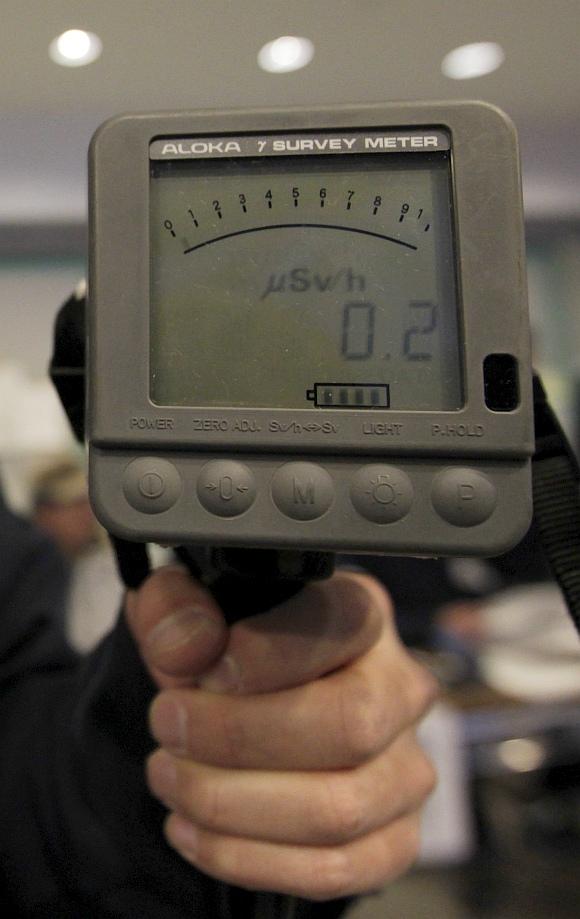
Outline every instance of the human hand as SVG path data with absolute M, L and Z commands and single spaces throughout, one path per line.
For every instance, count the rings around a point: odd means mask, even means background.
M 419 843 L 419 809 L 434 786 L 434 770 L 417 743 L 414 728 L 437 694 L 434 679 L 408 655 L 396 635 L 389 600 L 379 585 L 368 576 L 341 572 L 328 581 L 310 585 L 300 594 L 268 613 L 240 621 L 228 631 L 214 600 L 178 568 L 157 572 L 128 603 L 129 623 L 161 691 L 151 709 L 151 730 L 161 747 L 148 761 L 148 786 L 171 810 L 165 829 L 168 842 L 187 860 L 215 879 L 255 890 L 271 890 L 319 901 L 357 894 L 380 887 L 407 869 L 416 857 Z M 210 624 L 189 642 L 158 646 L 164 628 L 152 633 L 173 609 L 181 609 L 172 624 L 184 627 L 189 623 L 188 606 L 206 615 Z M 220 658 L 218 668 L 207 669 Z

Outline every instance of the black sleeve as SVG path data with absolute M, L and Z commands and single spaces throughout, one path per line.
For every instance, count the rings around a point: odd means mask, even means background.
M 11 681 L 37 669 L 52 670 L 71 665 L 75 657 L 64 638 L 64 611 L 68 580 L 68 570 L 64 560 L 51 542 L 23 521 L 9 515 L 0 503 L 0 687 L 3 692 Z
M 67 579 L 66 567 L 54 546 L 27 523 L 9 513 L 0 502 L 0 739 L 0 902 L 11 905 L 10 916 L 85 919 L 100 917 L 170 919 L 218 916 L 219 886 L 185 863 L 162 841 L 161 824 L 165 813 L 149 794 L 144 781 L 144 760 L 153 745 L 146 728 L 146 711 L 154 691 L 121 616 L 114 630 L 89 657 L 81 658 L 66 643 L 63 617 Z
M 213 902 L 217 885 L 183 862 L 164 842 L 161 833 L 162 809 L 148 793 L 144 781 L 144 758 L 153 746 L 146 731 L 146 707 L 154 691 L 138 659 L 122 618 L 115 629 L 93 654 L 67 669 L 30 673 L 3 692 L 0 710 L 0 726 L 4 752 L 0 769 L 0 857 L 8 892 L 22 917 L 103 917 L 169 919 L 219 916 Z
M 48 585 L 51 581 L 49 556 L 37 546 L 25 556 L 24 568 L 19 566 L 21 581 L 10 596 L 10 626 L 4 631 L 0 675 L 0 734 L 3 752 L 0 762 L 0 866 L 3 903 L 14 903 L 10 916 L 40 919 L 219 919 L 235 919 L 229 915 L 227 886 L 207 877 L 182 860 L 164 841 L 160 830 L 166 812 L 146 790 L 143 761 L 153 745 L 146 726 L 146 710 L 155 690 L 140 660 L 123 618 L 93 654 L 81 660 L 67 648 Z M 302 900 L 295 919 L 334 919 L 342 914 L 346 903 L 312 904 Z M 252 895 L 242 893 L 244 919 L 251 919 L 254 909 Z

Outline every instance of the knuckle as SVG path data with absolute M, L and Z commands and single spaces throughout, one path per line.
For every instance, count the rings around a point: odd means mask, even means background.
M 416 769 L 416 779 L 418 794 L 421 801 L 423 801 L 431 795 L 437 785 L 438 777 L 436 769 L 432 761 L 421 751 L 418 758 Z
M 384 749 L 388 738 L 390 718 L 385 696 L 376 689 L 364 675 L 354 673 L 350 680 L 345 681 L 339 696 L 341 726 L 344 750 L 351 765 L 358 765 L 372 758 Z
M 319 837 L 322 844 L 338 844 L 348 842 L 362 835 L 367 827 L 368 821 L 364 798 L 359 792 L 353 778 L 340 775 L 330 777 L 325 783 L 325 801 L 319 812 L 321 816 Z
M 319 902 L 345 897 L 353 893 L 356 887 L 353 864 L 346 851 L 340 848 L 332 848 L 317 853 L 315 857 L 310 860 L 309 871 L 309 876 L 306 883 L 298 893 L 299 896 Z
M 337 640 L 369 644 L 379 636 L 382 626 L 382 620 L 373 596 L 362 579 L 345 572 L 339 572 L 332 581 L 328 582 L 326 593 L 326 604 L 333 631 Z
M 392 597 L 381 582 L 377 578 L 372 578 L 373 595 L 376 607 L 379 613 L 382 625 L 391 631 L 396 630 L 395 609 Z
M 410 707 L 412 716 L 416 717 L 424 714 L 433 703 L 439 693 L 439 685 L 428 669 L 411 658 L 409 658 L 409 668 L 406 682 L 410 699 Z
M 407 871 L 413 864 L 419 855 L 421 839 L 420 826 L 420 822 L 418 817 L 414 815 L 403 821 L 400 825 L 395 849 L 394 876 L 400 875 Z
M 219 725 L 217 725 L 221 739 L 223 765 L 234 767 L 242 767 L 248 751 L 248 734 L 241 714 L 237 707 L 224 704 L 219 706 Z
M 223 802 L 218 783 L 207 777 L 198 777 L 195 782 L 195 786 L 188 788 L 187 801 L 187 810 L 201 825 L 214 830 L 219 829 L 223 826 L 224 818 L 224 811 Z
M 367 597 L 367 604 L 373 608 L 378 614 L 383 624 L 392 625 L 394 622 L 394 608 L 391 596 L 380 581 L 374 576 L 368 573 L 359 572 L 349 574 L 349 577 L 363 588 Z
M 218 877 L 224 869 L 231 871 L 234 878 L 238 867 L 235 857 L 237 849 L 234 846 L 233 853 L 227 853 L 224 858 L 223 847 L 220 846 L 219 838 L 210 832 L 197 829 L 197 837 L 195 855 L 195 863 L 199 868 L 212 877 Z
M 387 677 L 388 689 L 384 697 L 390 701 L 384 703 L 389 707 L 392 721 L 396 731 L 406 725 L 410 725 L 421 719 L 435 699 L 437 689 L 435 680 L 423 666 L 418 664 L 404 650 L 391 664 Z
M 213 878 L 235 884 L 242 883 L 244 878 L 247 874 L 248 866 L 244 859 L 244 847 L 238 840 L 226 838 L 207 829 L 195 824 L 195 846 L 192 850 L 188 850 L 182 846 L 176 846 L 179 851 L 198 868 L 206 874 Z M 172 834 L 166 832 L 170 840 Z M 171 817 L 167 825 L 171 826 Z

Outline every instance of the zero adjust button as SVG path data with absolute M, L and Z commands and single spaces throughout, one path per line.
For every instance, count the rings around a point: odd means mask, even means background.
M 200 502 L 207 511 L 221 517 L 228 518 L 238 516 L 245 512 L 253 503 L 256 497 L 256 486 L 254 476 L 248 467 L 240 462 L 229 460 L 213 460 L 204 465 L 199 475 L 197 486 L 197 492 Z
M 376 464 L 366 466 L 359 470 L 354 477 L 351 488 L 351 500 L 357 511 L 366 519 L 379 524 L 386 524 L 394 522 L 404 517 L 410 510 L 414 496 L 413 487 L 409 478 L 402 470 L 388 465 Z
M 431 494 L 433 506 L 439 515 L 448 522 L 458 527 L 469 527 L 482 523 L 490 517 L 496 506 L 497 498 L 496 488 L 487 476 L 476 470 L 461 467 L 445 469 L 434 478 Z
M 168 510 L 178 499 L 182 490 L 181 478 L 175 466 L 166 460 L 153 457 L 144 457 L 133 461 L 125 469 L 123 484 L 123 489 L 126 499 L 135 509 L 148 514 L 156 514 Z

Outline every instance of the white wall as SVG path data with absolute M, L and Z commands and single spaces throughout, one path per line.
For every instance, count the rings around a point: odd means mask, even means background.
M 70 294 L 85 271 L 81 260 L 56 263 L 27 260 L 0 263 L 0 472 L 8 501 L 16 510 L 26 510 L 28 502 L 28 481 L 35 470 L 52 455 L 75 448 L 65 417 L 47 374 L 52 345 L 52 331 L 54 319 L 59 307 Z
M 72 292 L 78 282 L 84 275 L 84 263 L 78 259 L 56 262 L 28 259 L 15 259 L 10 261 L 0 261 L 0 362 L 16 361 L 35 377 L 45 375 L 52 346 L 52 325 L 58 308 Z

